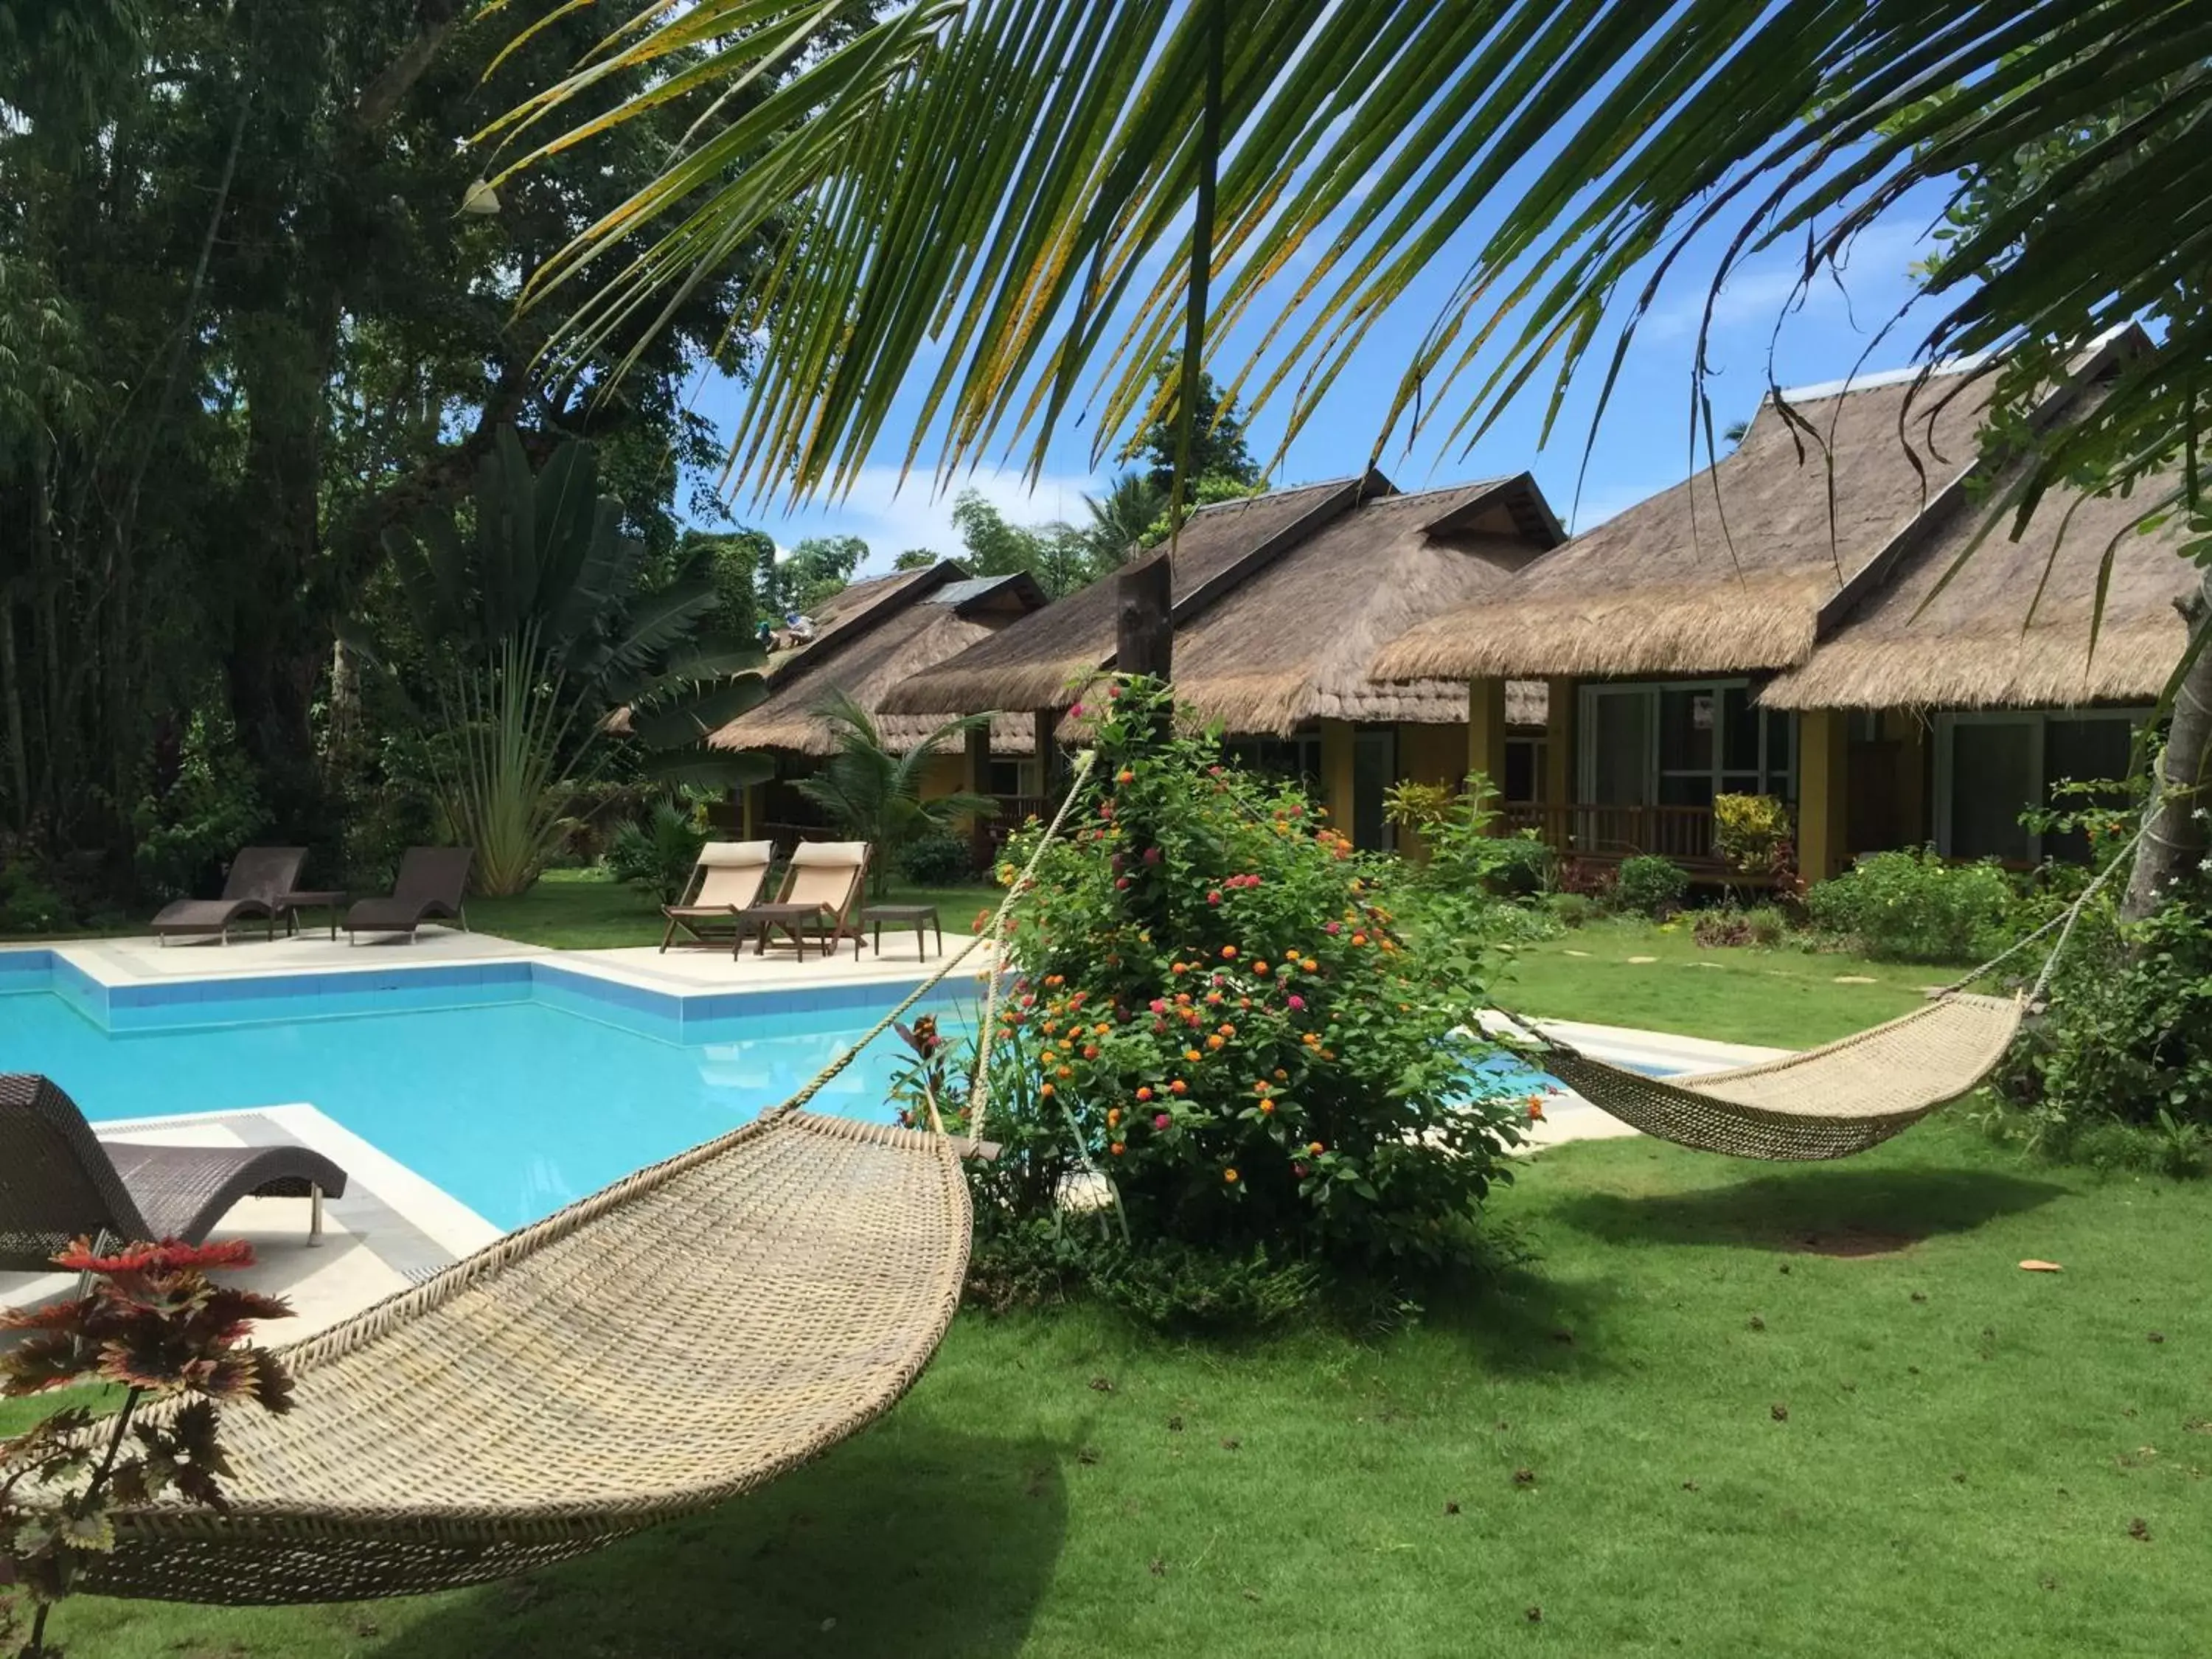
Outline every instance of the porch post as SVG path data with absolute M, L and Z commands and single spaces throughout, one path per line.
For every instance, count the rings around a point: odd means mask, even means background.
M 1059 751 L 1054 735 L 1061 711 L 1052 708 L 1040 708 L 1033 710 L 1033 743 L 1037 770 L 1038 795 L 1048 805 L 1056 805 L 1060 782 Z
M 1559 811 L 1572 805 L 1576 791 L 1578 683 L 1571 678 L 1553 678 L 1547 681 L 1547 752 L 1546 775 L 1542 781 L 1544 803 Z
M 741 839 L 749 841 L 760 839 L 757 827 L 760 816 L 760 797 L 762 786 L 757 783 L 750 783 L 740 787 Z
M 1327 811 L 1331 827 L 1347 837 L 1352 836 L 1354 818 L 1354 755 L 1353 728 L 1348 721 L 1325 719 L 1320 721 L 1322 802 Z
M 1493 793 L 1501 799 L 1506 775 L 1506 684 L 1503 678 L 1475 678 L 1469 685 L 1467 769 L 1470 776 L 1480 773 Z M 1492 831 L 1503 831 L 1503 817 L 1493 820 Z
M 1847 862 L 1848 716 L 1844 710 L 1804 710 L 1797 716 L 1800 762 L 1797 847 L 1800 872 L 1808 883 L 1826 879 L 1840 872 Z
M 1913 710 L 1895 710 L 1884 714 L 1884 720 L 1893 723 L 1898 734 L 1895 828 L 1902 833 L 1902 844 L 1913 845 L 1933 842 L 1936 837 L 1929 792 L 1929 717 Z
M 991 732 L 988 723 L 969 730 L 965 735 L 965 787 L 970 793 L 991 795 Z M 991 848 L 990 821 L 979 814 L 969 820 L 971 862 L 977 872 L 988 868 Z

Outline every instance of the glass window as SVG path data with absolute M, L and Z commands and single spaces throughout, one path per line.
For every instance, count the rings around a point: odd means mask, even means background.
M 1506 802 L 1519 803 L 1533 802 L 1540 799 L 1542 744 L 1535 740 L 1510 739 L 1506 743 L 1503 798 Z
M 1764 713 L 1765 743 L 1765 769 L 1770 781 L 1769 791 L 1785 799 L 1794 799 L 1794 719 L 1788 711 L 1770 710 Z
M 1718 698 L 1712 688 L 1662 690 L 1660 701 L 1660 767 L 1662 771 L 1711 771 Z
M 2127 800 L 2124 787 L 2099 793 L 2093 801 L 2073 794 L 2054 801 L 2050 792 L 2060 782 L 2087 783 L 2124 781 L 2134 757 L 2135 722 L 2126 718 L 2053 719 L 2045 723 L 2043 775 L 2045 802 L 2069 810 L 2092 805 L 2120 805 Z M 2091 857 L 2086 836 L 2078 831 L 2046 833 L 2042 844 L 2043 856 L 2086 863 Z
M 2031 717 L 2018 720 L 1960 722 L 1952 731 L 1949 856 L 1966 860 L 1992 856 L 2017 862 L 2033 862 L 2036 855 L 2035 837 L 2018 821 L 2021 812 L 2038 798 L 2036 721 Z
M 1650 699 L 1641 691 L 1616 691 L 1607 690 L 1591 697 L 1591 804 L 1611 805 L 1643 805 L 1648 801 L 1648 771 L 1651 737 L 1649 722 Z
M 1748 687 L 1728 687 L 1720 693 L 1722 730 L 1722 765 L 1729 771 L 1756 771 L 1759 765 L 1760 714 L 1752 706 Z

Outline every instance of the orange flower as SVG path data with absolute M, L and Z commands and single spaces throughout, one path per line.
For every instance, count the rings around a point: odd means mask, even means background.
M 1233 960 L 1238 954 L 1237 946 L 1231 945 L 1222 946 L 1220 954 L 1224 960 Z
M 1109 1127 L 1117 1127 L 1121 1116 L 1120 1109 L 1116 1108 L 1109 1109 L 1107 1115 L 1107 1121 Z
M 1234 1184 L 1239 1178 L 1238 1171 L 1233 1167 L 1224 1169 L 1224 1178 L 1225 1182 Z
M 1125 1149 L 1124 1143 L 1117 1140 L 1110 1144 L 1109 1150 L 1112 1156 L 1118 1157 L 1123 1155 Z
M 1236 1028 L 1233 1024 L 1224 1023 L 1218 1027 L 1219 1033 L 1224 1036 L 1233 1036 L 1236 1033 Z
M 1528 1121 L 1532 1123 L 1545 1121 L 1546 1116 L 1540 1097 L 1533 1094 L 1527 1098 L 1525 1104 Z
M 1187 1093 L 1187 1085 L 1184 1080 L 1178 1079 L 1171 1081 L 1169 1086 L 1170 1092 L 1178 1096 Z
M 1318 965 L 1316 959 L 1310 957 L 1304 957 L 1300 964 L 1305 971 L 1311 972 L 1317 970 Z
M 1041 1063 L 1047 1065 L 1051 1065 L 1056 1060 L 1057 1055 L 1054 1050 L 1048 1048 L 1041 1051 L 1040 1057 Z
M 1319 1156 L 1325 1151 L 1324 1144 L 1317 1139 L 1309 1144 L 1308 1151 L 1311 1155 Z
M 1208 1036 L 1206 1042 L 1209 1049 L 1218 1050 L 1224 1047 L 1225 1039 L 1218 1033 Z
M 1148 1086 L 1140 1086 L 1136 1092 L 1136 1097 L 1139 1102 L 1144 1103 L 1151 1101 L 1153 1097 L 1153 1091 Z
M 1260 1103 L 1260 1109 L 1263 1115 L 1271 1115 L 1276 1110 L 1276 1103 L 1271 1099 L 1263 1099 Z
M 1048 988 L 1055 988 L 1064 983 L 1064 976 L 1057 974 L 1046 976 L 1043 982 Z
M 1187 1060 L 1194 1062 L 1200 1060 L 1201 1056 L 1199 1051 L 1194 1049 L 1186 1049 L 1184 1057 Z
M 1100 1051 L 1096 1045 L 1086 1045 L 1083 1051 L 1083 1057 L 1089 1060 L 1096 1060 L 1099 1056 Z
M 1287 1081 L 1287 1071 L 1282 1068 L 1277 1068 L 1273 1074 L 1277 1081 Z
M 1073 1073 L 1073 1067 L 1063 1065 L 1057 1068 L 1056 1076 L 1064 1080 L 1072 1078 Z
M 1055 1088 L 1052 1083 L 1047 1082 L 1042 1085 L 1040 1091 L 1041 1096 L 1044 1097 L 1052 1097 L 1055 1093 Z
M 1367 935 L 1364 933 L 1355 932 L 1352 938 L 1351 943 L 1355 946 L 1364 946 L 1367 942 Z
M 1267 976 L 1270 972 L 1269 965 L 1263 960 L 1255 962 L 1253 965 L 1253 972 L 1259 976 Z

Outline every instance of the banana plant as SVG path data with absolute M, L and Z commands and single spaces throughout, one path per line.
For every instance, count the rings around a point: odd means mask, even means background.
M 866 709 L 842 690 L 833 689 L 817 705 L 816 713 L 830 725 L 837 750 L 818 773 L 797 781 L 794 787 L 848 834 L 870 844 L 872 879 L 878 894 L 886 891 L 897 852 L 919 836 L 949 830 L 957 818 L 993 816 L 998 806 L 993 797 L 961 791 L 925 799 L 920 786 L 929 760 L 949 744 L 994 719 L 989 712 L 948 720 L 902 754 L 885 742 Z
M 773 775 L 766 756 L 711 750 L 705 738 L 765 697 L 759 651 L 749 641 L 702 631 L 718 603 L 712 582 L 696 572 L 659 588 L 646 586 L 643 544 L 622 530 L 623 503 L 598 489 L 596 457 L 586 441 L 562 441 L 534 474 L 518 433 L 502 427 L 477 470 L 467 514 L 430 514 L 384 538 L 415 629 L 429 657 L 432 690 L 447 741 L 434 749 L 438 782 L 454 833 L 476 848 L 478 884 L 488 894 L 519 893 L 534 880 L 562 834 L 561 786 L 589 779 L 627 743 L 648 774 L 668 782 L 732 788 Z

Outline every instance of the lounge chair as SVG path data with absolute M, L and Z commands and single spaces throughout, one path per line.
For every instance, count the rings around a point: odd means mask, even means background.
M 229 927 L 249 919 L 264 920 L 266 936 L 271 938 L 279 912 L 278 901 L 297 886 L 299 872 L 307 855 L 306 849 L 298 848 L 251 847 L 241 849 L 231 863 L 222 897 L 211 900 L 179 900 L 164 907 L 151 923 L 154 933 L 164 945 L 171 934 L 217 934 L 227 946 Z
M 42 1075 L 0 1073 L 0 1270 L 37 1271 L 51 1267 L 52 1256 L 79 1237 L 123 1243 L 175 1241 L 200 1243 L 240 1199 L 248 1196 L 301 1197 L 310 1200 L 310 1243 L 320 1238 L 323 1198 L 344 1195 L 347 1174 L 326 1157 L 296 1145 L 234 1147 L 192 1147 L 101 1142 L 66 1092 Z
M 788 933 L 799 957 L 803 960 L 806 937 L 812 936 L 826 955 L 834 954 L 839 939 L 849 937 L 854 941 L 857 958 L 862 937 L 856 919 L 865 889 L 868 848 L 866 842 L 803 842 L 795 848 L 776 901 L 752 907 L 739 915 L 738 931 L 757 936 L 757 954 L 764 954 L 771 932 Z
M 659 950 L 665 953 L 681 927 L 696 944 L 718 945 L 727 941 L 734 956 L 744 934 L 737 925 L 739 914 L 759 901 L 772 858 L 773 844 L 766 841 L 708 843 L 702 848 L 683 902 L 661 908 L 669 922 Z
M 474 854 L 471 848 L 410 848 L 404 854 L 391 896 L 362 899 L 351 908 L 343 922 L 351 945 L 358 933 L 405 933 L 412 942 L 422 922 L 433 919 L 453 919 L 465 931 L 465 893 Z

